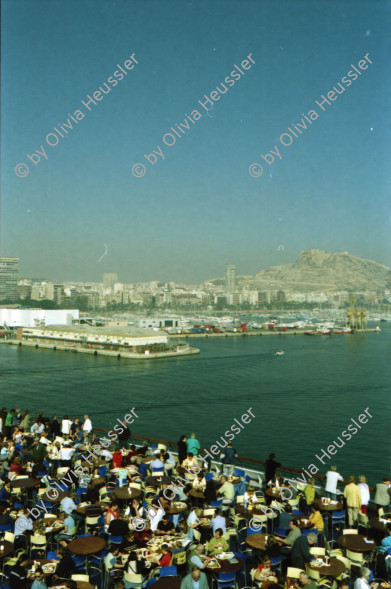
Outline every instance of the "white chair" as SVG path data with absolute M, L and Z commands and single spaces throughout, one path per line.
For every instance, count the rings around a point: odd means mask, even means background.
M 358 529 L 349 529 L 345 528 L 347 529 L 343 529 L 343 535 L 356 534 L 358 534 Z
M 90 580 L 88 575 L 82 574 L 72 574 L 71 576 L 71 580 L 85 582 L 89 583 Z
M 158 450 L 162 450 L 166 451 L 167 448 L 166 445 L 159 443 L 157 447 Z
M 244 502 L 244 495 L 238 495 L 236 498 L 236 503 L 239 504 L 243 504 Z
M 310 549 L 310 553 L 316 556 L 324 556 L 326 553 L 326 549 L 323 547 L 311 547 Z
M 203 510 L 203 516 L 207 517 L 209 516 L 213 516 L 215 512 L 215 508 L 207 508 Z
M 350 561 L 352 566 L 363 567 L 366 561 L 365 557 L 364 557 L 363 553 L 357 552 L 353 552 L 347 549 L 346 550 L 346 556 L 349 560 Z
M 4 535 L 4 540 L 12 543 L 13 545 L 14 543 L 15 535 L 11 532 L 5 532 Z
M 137 574 L 129 573 L 126 570 L 124 573 L 124 581 L 127 582 L 135 584 L 139 584 L 138 587 L 142 588 L 143 578 L 141 574 Z
M 305 572 L 301 569 L 300 569 L 293 567 L 288 567 L 287 570 L 287 576 L 288 578 L 299 579 L 300 573 Z
M 195 539 L 198 543 L 200 541 L 201 535 L 201 531 L 200 533 L 197 529 L 193 529 L 193 533 L 194 541 Z

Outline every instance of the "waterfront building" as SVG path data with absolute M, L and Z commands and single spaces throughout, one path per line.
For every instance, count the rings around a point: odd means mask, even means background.
M 0 310 L 0 325 L 6 325 L 9 327 L 34 327 L 38 325 L 48 325 L 52 324 L 65 325 L 71 325 L 73 320 L 79 320 L 79 309 L 61 309 L 57 310 L 41 309 L 26 309 L 4 308 Z
M 14 301 L 18 301 L 18 272 L 19 258 L 2 258 L 0 260 L 0 301 L 5 300 Z

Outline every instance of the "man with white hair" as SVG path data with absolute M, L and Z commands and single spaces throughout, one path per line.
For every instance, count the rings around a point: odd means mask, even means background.
M 90 433 L 92 429 L 92 424 L 87 414 L 85 414 L 84 417 L 84 422 L 82 428 L 83 433 L 86 440 L 87 440 Z
M 196 547 L 191 550 L 188 557 L 190 565 L 194 565 L 200 569 L 204 569 L 210 561 L 210 558 L 204 555 L 204 545 L 199 543 Z
M 338 482 L 343 480 L 343 478 L 337 471 L 337 467 L 333 464 L 330 469 L 326 474 L 326 484 L 325 488 L 326 492 L 326 496 L 334 500 L 338 499 L 337 498 L 337 488 Z
M 363 567 L 361 570 L 360 577 L 357 578 L 354 584 L 354 589 L 369 589 L 369 587 L 373 587 L 377 584 L 373 581 L 370 585 L 369 583 L 369 579 L 371 572 L 369 568 Z

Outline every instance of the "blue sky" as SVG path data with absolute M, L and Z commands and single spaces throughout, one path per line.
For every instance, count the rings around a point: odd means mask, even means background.
M 65 0 L 2 0 L 2 178 L 1 237 L 2 255 L 20 257 L 20 274 L 58 280 L 100 280 L 103 272 L 115 271 L 123 282 L 159 279 L 194 282 L 222 275 L 224 263 L 235 263 L 239 274 L 252 274 L 267 266 L 293 261 L 300 250 L 314 247 L 330 251 L 343 251 L 389 264 L 390 248 L 390 146 L 391 124 L 389 101 L 391 48 L 389 36 L 391 2 L 379 0 Z M 367 53 L 373 62 L 324 112 L 318 107 L 319 118 L 288 147 L 282 147 L 279 138 L 347 74 Z M 255 63 L 207 113 L 198 103 L 251 53 Z M 91 111 L 82 105 L 133 53 L 138 63 Z M 203 116 L 170 147 L 163 144 L 163 135 L 197 108 Z M 79 108 L 86 116 L 54 146 L 49 146 L 45 137 Z M 283 159 L 266 164 L 261 178 L 250 177 L 249 166 L 277 144 Z M 151 166 L 144 157 L 160 145 L 166 158 Z M 46 153 L 36 165 L 27 158 L 43 145 Z M 14 167 L 21 162 L 29 166 L 29 175 L 18 178 Z M 131 166 L 143 162 L 146 176 L 134 177 Z

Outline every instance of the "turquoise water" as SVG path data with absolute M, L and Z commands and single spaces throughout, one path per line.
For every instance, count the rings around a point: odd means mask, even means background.
M 1 405 L 28 408 L 32 415 L 39 412 L 77 415 L 87 411 L 95 426 L 109 429 L 133 406 L 139 416 L 131 428 L 134 433 L 176 441 L 180 435 L 196 432 L 202 446 L 211 447 L 249 407 L 256 416 L 232 442 L 240 455 L 265 460 L 272 450 L 283 465 L 300 468 L 315 464 L 323 474 L 329 464 L 336 463 L 342 476 L 365 474 L 372 485 L 391 471 L 390 401 L 391 325 L 382 324 L 382 332 L 324 337 L 282 336 L 212 339 L 192 339 L 192 345 L 201 349 L 200 356 L 167 360 L 129 361 L 65 352 L 0 345 L 0 363 Z M 315 455 L 328 447 L 367 407 L 372 417 L 351 439 L 341 438 L 347 443 L 323 467 Z M 273 355 L 280 348 L 286 352 L 282 357 Z

